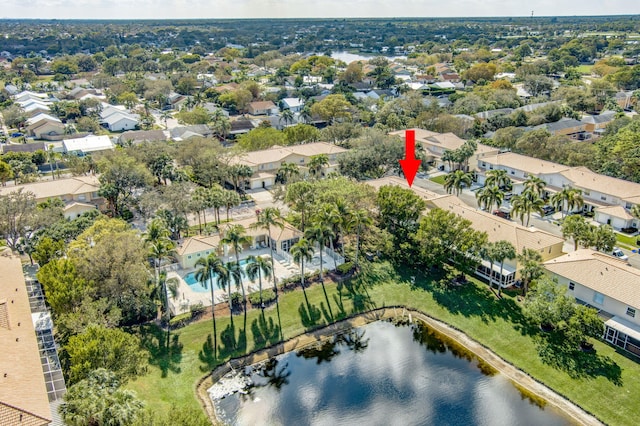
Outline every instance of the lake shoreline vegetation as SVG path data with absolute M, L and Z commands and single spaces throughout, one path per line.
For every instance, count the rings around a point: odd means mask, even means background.
M 440 184 L 448 194 L 467 195 L 478 176 L 478 152 L 514 153 L 528 161 L 543 160 L 589 173 L 640 183 L 640 120 L 636 112 L 640 93 L 640 21 L 634 16 L 430 19 L 90 21 L 0 19 L 3 47 L 0 53 L 0 248 L 20 254 L 24 263 L 37 264 L 68 390 L 60 412 L 73 425 L 202 426 L 211 423 L 203 408 L 201 389 L 217 367 L 263 348 L 289 344 L 346 319 L 382 309 L 420 312 L 466 334 L 459 337 L 464 347 L 477 344 L 519 370 L 513 380 L 531 377 L 607 424 L 629 424 L 640 416 L 640 366 L 636 357 L 602 341 L 603 320 L 593 308 L 579 304 L 546 274 L 541 255 L 531 248 L 518 249 L 506 240 L 492 241 L 463 217 L 434 206 L 414 191 L 392 184 L 403 175 L 398 161 L 405 156 L 404 131 L 410 128 L 452 144 L 437 155 L 421 142 L 415 153 L 425 185 Z M 569 186 L 557 192 L 534 172 L 514 183 L 507 170 L 490 170 L 476 199 L 488 212 L 512 199 L 510 215 L 528 226 L 533 214 L 560 211 L 562 237 L 571 239 L 576 247 L 611 253 L 614 244 L 633 249 L 640 209 L 637 196 L 614 210 L 626 221 L 617 233 L 591 210 L 581 215 L 591 193 Z M 178 272 L 192 271 L 214 309 L 186 301 Z M 500 285 L 512 259 L 520 263 L 521 288 Z M 184 242 L 197 241 L 208 247 L 189 263 Z M 481 264 L 488 271 L 487 282 L 473 277 Z M 489 354 L 481 364 L 488 371 L 497 361 Z M 260 162 L 275 152 L 283 155 L 264 165 Z M 364 55 L 346 63 L 344 52 Z M 269 201 L 251 198 L 259 190 Z

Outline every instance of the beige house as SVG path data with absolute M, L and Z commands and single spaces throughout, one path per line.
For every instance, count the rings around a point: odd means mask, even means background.
M 44 113 L 40 113 L 26 120 L 26 129 L 27 135 L 35 137 L 37 139 L 42 139 L 46 136 L 64 135 L 65 128 L 64 124 L 56 117 Z
M 0 342 L 2 342 L 2 356 L 0 356 L 0 424 L 5 425 L 22 425 L 37 426 L 51 424 L 51 414 L 36 335 L 34 328 L 28 295 L 20 259 L 0 254 Z
M 544 197 L 548 197 L 568 186 L 581 190 L 585 204 L 584 211 L 593 211 L 597 222 L 610 225 L 616 229 L 620 229 L 640 226 L 640 221 L 630 215 L 630 209 L 636 204 L 640 204 L 640 184 L 595 173 L 585 167 L 570 167 L 513 153 L 507 152 L 478 159 L 478 182 L 482 184 L 485 180 L 487 171 L 499 169 L 506 170 L 514 183 L 513 193 L 520 193 L 523 188 L 523 182 L 530 176 L 535 176 L 545 181 L 546 185 Z
M 544 264 L 550 276 L 556 279 L 559 284 L 565 286 L 570 294 L 574 296 L 579 303 L 589 305 L 599 310 L 601 315 L 606 318 L 604 337 L 606 341 L 640 356 L 640 293 L 638 289 L 640 285 L 640 270 L 632 267 L 625 262 L 603 253 L 587 249 L 581 249 L 576 251 L 548 261 Z
M 452 212 L 471 222 L 473 229 L 487 233 L 489 242 L 506 241 L 512 244 L 519 255 L 525 248 L 537 251 L 544 261 L 561 256 L 563 252 L 564 239 L 547 232 L 531 227 L 525 227 L 515 222 L 510 221 L 480 210 L 469 207 L 456 196 L 448 196 L 429 200 L 428 205 Z M 500 276 L 500 265 L 493 265 L 494 279 L 498 279 L 503 287 L 514 284 L 516 280 L 520 278 L 519 272 L 520 266 L 516 259 L 506 259 L 503 266 L 502 276 Z M 475 273 L 484 278 L 489 279 L 490 263 L 483 259 L 481 264 Z
M 51 198 L 60 198 L 65 204 L 65 217 L 70 218 L 74 218 L 83 213 L 89 210 L 103 207 L 104 203 L 104 199 L 98 195 L 100 184 L 96 176 L 83 176 L 32 183 L 10 187 L 0 187 L 0 196 L 5 195 L 17 190 L 22 189 L 33 193 L 38 203 L 46 201 Z
M 254 173 L 246 184 L 246 189 L 268 188 L 274 185 L 277 171 L 283 163 L 292 163 L 298 165 L 301 175 L 308 172 L 308 165 L 312 157 L 318 155 L 327 155 L 329 164 L 323 170 L 323 175 L 328 174 L 338 169 L 337 157 L 348 150 L 332 144 L 324 142 L 316 142 L 314 143 L 296 145 L 285 147 L 277 146 L 264 150 L 247 152 L 231 159 L 231 164 L 241 164 L 249 166 Z
M 257 102 L 252 102 L 248 105 L 247 110 L 249 114 L 254 115 L 271 115 L 276 114 L 279 110 L 277 106 L 271 101 L 255 101 Z
M 451 165 L 447 162 L 442 161 L 442 157 L 446 151 L 453 151 L 463 146 L 466 141 L 451 133 L 447 133 L 443 134 L 422 129 L 415 128 L 407 130 L 414 130 L 415 134 L 415 141 L 423 147 L 426 157 L 427 163 L 439 170 L 448 172 L 451 171 Z M 478 160 L 486 156 L 498 154 L 499 149 L 482 144 L 478 144 L 475 154 L 469 161 L 469 165 L 470 171 L 477 168 Z M 391 135 L 400 137 L 404 139 L 406 130 L 401 130 L 388 133 Z
M 278 227 L 272 227 L 270 231 L 271 235 L 271 240 L 269 240 L 269 233 L 265 230 L 260 228 L 256 229 L 252 229 L 252 225 L 256 222 L 255 216 L 250 218 L 234 221 L 229 224 L 232 225 L 237 224 L 243 226 L 246 231 L 246 235 L 251 236 L 251 243 L 244 247 L 242 251 L 251 250 L 256 250 L 266 248 L 272 245 L 275 253 L 282 255 L 289 252 L 292 245 L 296 243 L 302 236 L 303 233 L 286 222 L 282 230 Z M 176 249 L 176 257 L 179 264 L 182 269 L 194 268 L 196 263 L 200 258 L 204 258 L 213 253 L 223 257 L 223 260 L 234 260 L 235 255 L 232 248 L 220 243 L 223 235 L 224 237 L 225 227 L 223 224 L 221 234 L 209 236 L 198 236 L 185 239 L 181 245 Z

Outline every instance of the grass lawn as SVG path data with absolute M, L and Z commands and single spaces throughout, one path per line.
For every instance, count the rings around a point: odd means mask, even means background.
M 590 75 L 593 67 L 593 65 L 580 65 L 577 67 L 577 71 L 585 75 Z
M 617 232 L 616 233 L 616 238 L 618 242 L 620 247 L 630 250 L 637 248 L 637 247 L 636 243 L 639 238 L 640 240 L 640 235 L 638 236 L 633 236 L 627 235 Z
M 140 328 L 140 334 L 150 353 L 150 367 L 147 374 L 128 384 L 152 410 L 168 411 L 172 405 L 198 407 L 195 392 L 196 381 L 202 377 L 214 366 L 224 362 L 230 358 L 277 341 L 280 329 L 286 340 L 335 320 L 376 308 L 390 306 L 403 306 L 424 312 L 461 330 L 505 359 L 589 411 L 608 424 L 631 424 L 640 414 L 640 364 L 624 356 L 611 347 L 595 341 L 596 352 L 575 360 L 575 354 L 547 353 L 542 360 L 537 343 L 541 334 L 538 328 L 527 323 L 521 313 L 519 303 L 511 294 L 498 301 L 485 284 L 475 281 L 459 288 L 445 288 L 438 285 L 438 277 L 428 277 L 415 272 L 399 272 L 384 264 L 376 264 L 368 274 L 350 286 L 326 284 L 326 296 L 320 284 L 308 289 L 309 310 L 301 290 L 281 295 L 279 310 L 274 306 L 267 309 L 262 317 L 260 310 L 252 310 L 246 315 L 234 316 L 233 330 L 228 317 L 217 320 L 219 337 L 217 358 L 212 354 L 211 337 L 212 324 L 210 320 L 192 324 L 172 334 L 171 356 L 166 349 L 161 331 L 151 326 Z M 410 275 L 417 276 L 413 285 Z M 237 349 L 230 349 L 234 341 Z
M 429 178 L 429 180 L 430 180 L 441 185 L 444 185 L 445 181 L 446 175 L 440 175 L 438 176 L 437 176 Z

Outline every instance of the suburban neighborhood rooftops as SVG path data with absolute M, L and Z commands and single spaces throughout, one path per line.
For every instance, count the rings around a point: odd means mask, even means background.
M 543 160 L 541 160 L 511 152 L 506 152 L 483 158 L 482 160 L 494 165 L 508 167 L 523 171 L 530 174 L 534 174 L 557 173 L 571 169 L 571 167 Z
M 37 201 L 43 201 L 52 197 L 60 197 L 66 195 L 84 194 L 98 191 L 100 184 L 96 176 L 82 176 L 70 178 L 39 182 L 14 186 L 0 187 L 0 196 L 6 195 L 14 191 L 21 189 L 34 193 Z
M 81 138 L 67 139 L 63 140 L 63 144 L 65 152 L 81 152 L 83 153 L 110 150 L 115 147 L 108 136 L 104 135 L 98 136 L 91 135 Z
M 563 171 L 562 175 L 573 182 L 576 187 L 588 190 L 596 191 L 605 194 L 609 194 L 617 197 L 623 199 L 640 196 L 640 184 L 596 173 L 585 167 L 573 167 Z
M 640 293 L 637 289 L 640 285 L 640 270 L 629 265 L 624 261 L 615 258 L 606 254 L 589 249 L 580 249 L 575 251 L 545 262 L 544 264 L 547 270 L 575 282 L 579 283 L 616 300 L 622 301 L 630 306 L 640 307 Z
M 246 164 L 252 166 L 280 161 L 293 154 L 304 156 L 310 156 L 322 154 L 331 155 L 348 151 L 346 149 L 326 142 L 316 142 L 313 143 L 289 146 L 285 147 L 275 146 L 269 149 L 257 151 L 253 151 L 242 154 L 234 159 L 235 163 Z
M 0 359 L 0 420 L 6 425 L 49 425 L 51 415 L 42 368 L 22 266 L 19 258 L 2 254 L 0 258 L 0 269 L 2 273 L 2 285 L 0 285 L 0 340 L 2 344 L 2 355 Z

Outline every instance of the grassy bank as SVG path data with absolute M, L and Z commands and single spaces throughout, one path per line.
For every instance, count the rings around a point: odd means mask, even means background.
M 249 311 L 245 319 L 243 315 L 235 316 L 233 330 L 228 317 L 218 319 L 218 354 L 214 356 L 211 343 L 212 324 L 210 320 L 190 325 L 173 333 L 170 355 L 161 332 L 151 327 L 143 328 L 140 332 L 151 354 L 151 366 L 148 373 L 129 384 L 152 410 L 170 410 L 172 405 L 198 407 L 195 392 L 196 381 L 216 365 L 241 354 L 277 342 L 281 330 L 285 339 L 351 315 L 377 307 L 400 305 L 421 311 L 464 331 L 470 337 L 491 349 L 503 358 L 610 424 L 631 424 L 640 413 L 640 365 L 616 352 L 613 348 L 599 342 L 595 344 L 596 353 L 577 361 L 568 355 L 546 351 L 539 344 L 539 330 L 526 322 L 521 313 L 517 300 L 510 296 L 498 301 L 483 283 L 474 282 L 459 288 L 444 288 L 438 284 L 439 278 L 416 275 L 415 280 L 379 265 L 358 285 L 348 286 L 326 285 L 326 294 L 319 284 L 307 290 L 308 306 L 302 292 L 296 291 L 282 295 L 279 309 L 273 306 L 264 311 L 264 317 L 259 310 Z

